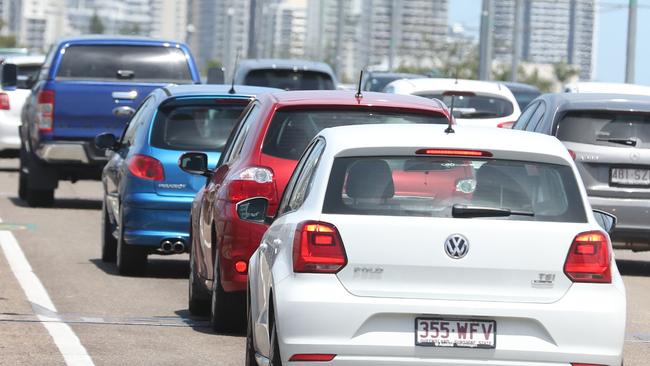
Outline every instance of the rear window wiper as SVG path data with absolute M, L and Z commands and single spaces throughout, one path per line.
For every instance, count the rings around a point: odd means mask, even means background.
M 487 217 L 506 217 L 514 215 L 521 216 L 528 216 L 533 217 L 535 212 L 529 211 L 518 211 L 505 208 L 485 207 L 456 204 L 452 206 L 452 217 L 457 218 Z
M 637 145 L 637 140 L 629 138 L 630 139 L 620 138 L 597 138 L 597 141 L 603 141 L 607 142 L 620 144 L 633 147 Z

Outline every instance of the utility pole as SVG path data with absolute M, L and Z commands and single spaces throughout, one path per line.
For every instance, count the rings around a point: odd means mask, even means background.
M 493 4 L 492 0 L 483 0 L 482 5 L 480 39 L 480 44 L 479 76 L 478 74 L 480 80 L 489 80 L 491 75 L 492 51 L 492 40 L 493 18 L 494 17 L 493 10 Z
M 336 42 L 335 55 L 336 75 L 339 81 L 341 80 L 343 64 L 343 40 L 345 23 L 344 16 L 344 0 L 337 0 L 337 27 Z
M 510 80 L 516 83 L 518 75 L 519 62 L 522 54 L 521 50 L 523 34 L 523 26 L 522 28 L 523 20 L 523 8 L 522 4 L 523 0 L 515 0 L 514 16 L 513 37 L 512 52 L 511 73 Z
M 391 26 L 390 35 L 388 67 L 389 71 L 393 72 L 396 67 L 395 63 L 397 52 L 397 47 L 398 39 L 401 39 L 400 20 L 401 16 L 400 12 L 401 8 L 400 0 L 392 0 L 391 5 Z
M 637 17 L 637 0 L 630 0 L 629 3 L 628 28 L 627 39 L 626 68 L 626 72 L 625 83 L 635 83 L 635 55 L 636 39 Z

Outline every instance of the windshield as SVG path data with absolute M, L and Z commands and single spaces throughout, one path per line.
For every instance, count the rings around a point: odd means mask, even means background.
M 448 120 L 444 115 L 431 113 L 427 114 L 410 113 L 381 110 L 360 110 L 356 108 L 353 110 L 336 109 L 322 110 L 281 110 L 276 112 L 266 134 L 263 146 L 262 152 L 269 155 L 286 159 L 297 160 L 313 137 L 322 130 L 326 128 L 349 125 L 374 124 L 409 124 L 413 123 L 426 124 L 447 124 Z
M 244 85 L 260 86 L 277 88 L 287 90 L 334 90 L 335 86 L 333 80 L 328 74 L 314 71 L 297 71 L 281 69 L 260 69 L 251 71 L 245 76 Z
M 564 222 L 586 222 L 585 212 L 576 180 L 570 167 L 532 162 L 497 160 L 474 160 L 455 158 L 424 156 L 392 157 L 347 157 L 335 159 L 330 176 L 323 209 L 324 213 L 340 214 L 438 217 L 452 217 L 452 207 L 460 205 L 509 210 L 528 214 L 506 216 L 501 219 Z
M 176 102 L 161 107 L 157 113 L 153 128 L 151 142 L 152 146 L 165 149 L 180 150 L 222 151 L 227 139 L 239 117 L 248 103 L 248 100 L 205 100 L 201 101 L 193 100 L 192 101 Z
M 623 146 L 648 148 L 650 145 L 650 113 L 609 112 L 607 111 L 576 111 L 572 112 L 568 112 L 559 122 L 557 133 L 557 138 L 564 141 L 609 146 L 623 147 Z
M 472 119 L 496 118 L 510 116 L 514 111 L 512 103 L 506 99 L 498 96 L 475 95 L 471 96 L 458 96 L 454 97 L 454 109 L 453 113 L 455 118 Z M 417 95 L 428 98 L 433 98 L 441 100 L 449 107 L 451 107 L 452 96 L 445 96 L 441 93 L 423 93 Z
M 30 89 L 34 82 L 37 78 L 40 70 L 40 65 L 19 65 L 17 68 L 17 88 L 22 89 Z
M 129 82 L 145 81 L 150 82 L 162 82 L 191 83 L 192 79 L 187 59 L 183 51 L 178 48 L 155 46 L 87 46 L 76 45 L 67 47 L 56 76 L 57 80 L 95 80 Z

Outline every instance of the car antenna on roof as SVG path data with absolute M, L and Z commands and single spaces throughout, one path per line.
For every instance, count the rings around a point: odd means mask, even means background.
M 451 103 L 449 115 L 448 126 L 444 131 L 446 134 L 455 133 L 455 129 L 454 131 L 452 124 L 453 116 L 454 104 L 455 100 L 455 96 L 453 93 L 451 96 Z
M 235 85 L 235 75 L 237 70 L 239 57 L 239 48 L 236 54 L 236 58 L 233 70 L 231 85 L 231 87 L 229 91 L 227 92 L 230 94 L 234 94 L 236 93 L 234 85 Z
M 355 98 L 359 99 L 363 98 L 362 91 L 362 84 L 363 72 L 363 68 L 360 72 L 359 80 L 356 95 L 355 93 Z

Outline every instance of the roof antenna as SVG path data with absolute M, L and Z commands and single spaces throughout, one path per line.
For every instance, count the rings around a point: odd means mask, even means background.
M 231 87 L 229 91 L 227 92 L 230 94 L 234 94 L 236 93 L 234 85 L 235 85 L 235 75 L 237 71 L 239 57 L 240 51 L 239 48 L 236 54 L 236 58 L 233 70 L 231 85 Z
M 360 72 L 359 80 L 358 85 L 357 91 L 355 95 L 355 98 L 360 99 L 363 97 L 362 92 L 362 84 L 363 72 L 363 68 Z
M 453 93 L 451 96 L 451 101 L 450 114 L 448 123 L 448 127 L 444 131 L 446 134 L 455 133 L 455 129 L 454 131 L 452 124 L 452 121 L 454 117 L 453 114 L 455 100 L 455 96 Z

